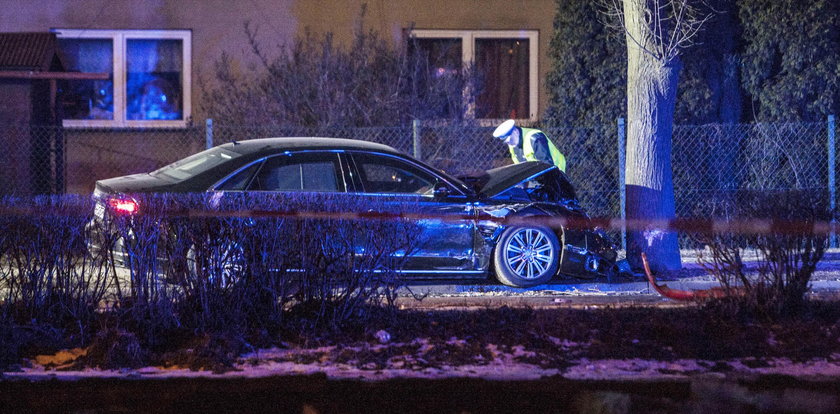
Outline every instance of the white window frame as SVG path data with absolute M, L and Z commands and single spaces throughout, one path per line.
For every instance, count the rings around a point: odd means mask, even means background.
M 76 29 L 52 29 L 58 38 L 77 39 L 111 39 L 113 46 L 114 115 L 112 120 L 63 120 L 63 126 L 68 127 L 153 128 L 185 128 L 191 117 L 191 94 L 192 90 L 191 67 L 191 30 L 98 30 Z M 182 90 L 182 120 L 126 120 L 127 99 L 126 94 L 126 59 L 127 41 L 134 39 L 152 39 L 156 40 L 173 39 L 182 40 L 182 61 L 183 65 Z
M 515 39 L 527 39 L 529 43 L 529 118 L 519 118 L 520 121 L 537 121 L 539 94 L 539 30 L 449 30 L 427 29 L 413 29 L 409 35 L 414 38 L 426 39 L 443 38 L 460 38 L 462 43 L 462 63 L 465 67 L 470 66 L 475 62 L 475 40 L 488 38 Z M 474 99 L 469 100 L 467 117 L 474 118 L 475 110 L 475 104 Z M 481 118 L 488 121 L 488 125 L 494 124 L 499 119 L 491 119 Z M 465 95 L 469 96 L 469 91 L 465 91 Z

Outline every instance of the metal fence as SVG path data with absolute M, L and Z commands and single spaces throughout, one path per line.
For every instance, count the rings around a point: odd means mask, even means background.
M 324 136 L 349 138 L 385 143 L 456 175 L 503 165 L 510 162 L 505 144 L 491 137 L 493 127 L 445 126 L 416 123 L 405 127 L 355 128 L 309 128 L 266 126 L 238 126 L 214 124 L 208 120 L 207 124 L 179 129 L 89 129 L 10 125 L 0 126 L 0 194 L 29 195 L 41 193 L 91 193 L 95 180 L 127 174 L 147 172 L 210 146 L 232 141 L 273 136 Z M 702 216 L 701 202 L 708 198 L 742 189 L 807 189 L 836 191 L 834 117 L 829 117 L 826 122 L 676 126 L 674 130 L 672 161 L 678 217 Z M 620 121 L 613 125 L 582 128 L 576 127 L 548 128 L 544 130 L 567 157 L 568 174 L 578 190 L 582 203 L 593 216 L 621 216 L 624 123 Z

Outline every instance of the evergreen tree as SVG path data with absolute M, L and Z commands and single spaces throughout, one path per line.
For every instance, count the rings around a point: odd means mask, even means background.
M 586 0 L 556 0 L 557 12 L 554 19 L 554 32 L 550 41 L 549 57 L 552 61 L 552 69 L 546 79 L 550 100 L 543 120 L 550 125 L 595 126 L 615 124 L 617 118 L 626 116 L 626 48 L 624 44 L 624 36 L 609 29 L 601 22 L 597 3 Z
M 739 17 L 743 25 L 745 46 L 743 56 L 743 87 L 753 100 L 749 115 L 754 121 L 815 121 L 824 120 L 826 115 L 840 111 L 840 20 L 840 3 L 836 0 L 741 0 L 739 4 Z
M 735 0 L 715 0 L 711 5 L 717 15 L 707 23 L 707 27 L 697 34 L 695 42 L 685 53 L 682 60 L 683 68 L 680 74 L 679 88 L 675 112 L 675 124 L 681 124 L 736 123 L 741 122 L 743 100 L 740 85 L 738 68 L 740 60 L 737 54 L 738 50 L 740 31 Z
M 610 29 L 601 20 L 600 5 L 588 0 L 556 0 L 556 13 L 554 19 L 554 31 L 550 40 L 549 55 L 552 67 L 547 77 L 548 94 L 550 99 L 543 118 L 549 136 L 566 156 L 569 164 L 568 172 L 573 182 L 584 182 L 598 176 L 601 183 L 618 183 L 617 119 L 626 117 L 626 48 L 624 44 L 624 36 Z M 578 193 L 584 204 L 597 214 L 619 215 L 617 196 L 611 191 L 614 187 L 609 185 L 601 187 L 590 182 L 589 190 Z

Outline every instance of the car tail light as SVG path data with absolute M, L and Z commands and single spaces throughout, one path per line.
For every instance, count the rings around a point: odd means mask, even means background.
M 134 200 L 130 198 L 124 197 L 114 197 L 108 199 L 108 205 L 113 212 L 118 214 L 127 215 L 132 215 L 137 213 L 139 209 L 138 203 Z

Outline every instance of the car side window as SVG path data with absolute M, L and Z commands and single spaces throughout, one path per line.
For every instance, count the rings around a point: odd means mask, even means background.
M 278 155 L 267 160 L 251 182 L 248 191 L 298 191 L 329 192 L 342 191 L 339 185 L 340 168 L 338 164 L 338 159 L 335 153 L 327 152 L 306 152 L 302 153 Z
M 354 153 L 353 158 L 358 169 L 365 192 L 372 193 L 432 195 L 435 185 L 440 181 L 438 177 L 416 166 L 395 157 L 383 155 L 360 153 Z
M 247 186 L 251 179 L 262 163 L 263 162 L 256 162 L 246 168 L 236 173 L 232 176 L 225 180 L 214 189 L 217 191 L 243 191 Z

